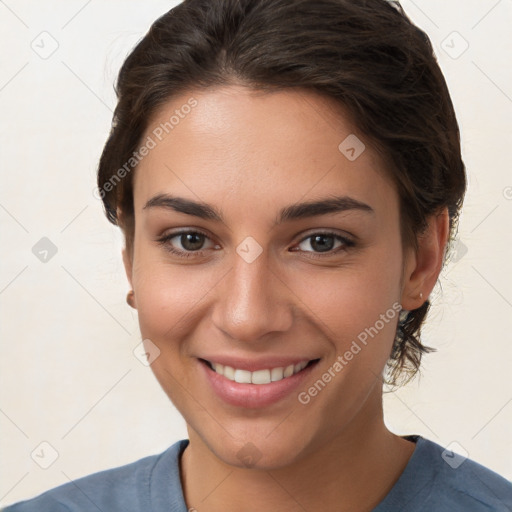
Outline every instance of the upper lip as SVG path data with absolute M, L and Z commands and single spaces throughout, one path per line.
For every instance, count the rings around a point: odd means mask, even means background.
M 283 367 L 294 365 L 303 361 L 308 361 L 319 359 L 319 357 L 306 357 L 274 356 L 270 356 L 259 358 L 238 357 L 230 355 L 213 355 L 201 357 L 198 359 L 203 359 L 211 363 L 216 363 L 225 366 L 229 366 L 236 369 L 240 369 L 249 371 L 253 371 Z

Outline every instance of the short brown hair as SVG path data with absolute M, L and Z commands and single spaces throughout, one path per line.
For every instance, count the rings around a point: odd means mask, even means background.
M 380 0 L 186 0 L 155 21 L 148 32 L 126 59 L 120 71 L 115 88 L 118 99 L 109 136 L 99 162 L 98 185 L 108 220 L 124 229 L 127 251 L 132 252 L 134 232 L 133 172 L 118 173 L 138 148 L 151 116 L 170 99 L 191 89 L 237 84 L 260 90 L 300 89 L 314 91 L 338 101 L 351 116 L 356 126 L 390 163 L 389 171 L 400 197 L 400 222 L 403 247 L 417 247 L 417 238 L 426 228 L 429 217 L 447 206 L 450 219 L 450 242 L 454 239 L 466 187 L 465 167 L 461 157 L 459 129 L 449 92 L 428 36 L 411 22 L 400 7 Z M 420 308 L 401 314 L 388 364 L 388 384 L 406 383 L 417 373 L 423 354 L 434 350 L 420 342 L 421 328 L 430 306 L 428 299 Z

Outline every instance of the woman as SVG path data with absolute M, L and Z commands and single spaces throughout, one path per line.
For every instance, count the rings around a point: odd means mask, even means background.
M 458 127 L 450 97 L 427 36 L 409 21 L 400 8 L 382 0 L 202 0 L 187 0 L 158 19 L 123 64 L 117 84 L 118 101 L 111 132 L 98 165 L 98 186 L 108 219 L 122 229 L 126 242 L 123 259 L 131 289 L 127 300 L 137 311 L 147 356 L 157 380 L 187 422 L 189 439 L 176 442 L 165 453 L 83 478 L 6 509 L 10 511 L 226 511 L 483 511 L 512 509 L 512 484 L 492 471 L 418 435 L 396 436 L 385 427 L 382 411 L 383 383 L 395 385 L 409 381 L 419 369 L 422 354 L 431 350 L 420 342 L 420 332 L 449 244 L 454 237 L 466 187 L 465 168 L 461 159 Z

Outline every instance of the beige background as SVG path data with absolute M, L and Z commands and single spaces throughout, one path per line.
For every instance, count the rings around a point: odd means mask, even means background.
M 136 313 L 124 303 L 128 287 L 121 264 L 121 234 L 105 220 L 100 202 L 92 196 L 97 161 L 106 138 L 115 102 L 112 85 L 121 62 L 154 20 L 176 3 L 162 1 L 130 2 L 6 0 L 0 3 L 0 38 L 3 51 L 0 71 L 1 159 L 0 221 L 2 230 L 2 266 L 0 276 L 1 337 L 2 341 L 0 408 L 1 448 L 0 501 L 2 505 L 27 498 L 72 479 L 159 452 L 186 435 L 185 424 L 150 372 L 131 352 L 140 343 Z M 385 397 L 386 423 L 399 434 L 418 433 L 444 446 L 456 442 L 455 451 L 466 451 L 470 457 L 512 480 L 512 383 L 510 367 L 512 360 L 512 180 L 511 163 L 512 69 L 510 65 L 512 0 L 403 0 L 404 7 L 413 20 L 429 34 L 450 87 L 462 129 L 464 155 L 468 170 L 469 189 L 459 231 L 460 240 L 453 262 L 442 272 L 424 341 L 439 351 L 424 358 L 422 377 L 404 389 Z M 59 251 L 44 264 L 31 251 L 43 236 L 49 238 Z M 59 44 L 52 56 L 44 54 Z

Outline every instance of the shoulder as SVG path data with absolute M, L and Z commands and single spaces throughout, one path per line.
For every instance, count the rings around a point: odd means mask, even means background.
M 169 484 L 179 482 L 178 457 L 188 443 L 188 440 L 181 440 L 174 444 L 164 452 L 158 455 L 152 455 L 122 466 L 102 471 L 77 479 L 54 488 L 34 498 L 3 508 L 2 512 L 80 512 L 104 510 L 111 512 L 119 511 L 126 512 L 145 510 L 152 510 L 151 503 L 159 489 L 158 481 L 167 481 L 167 486 L 163 489 L 173 488 Z
M 485 512 L 512 512 L 512 482 L 486 467 L 470 459 L 453 452 L 430 440 L 419 437 L 417 443 L 417 447 L 410 461 L 415 477 L 409 472 L 407 480 L 411 481 L 420 499 L 416 502 L 423 504 L 417 510 L 423 512 L 434 510 L 456 512 L 460 511 Z
M 433 449 L 441 457 L 435 481 L 435 486 L 432 491 L 433 497 L 439 502 L 444 501 L 445 504 L 454 503 L 448 510 L 500 511 L 507 512 L 512 511 L 512 483 L 497 473 L 471 459 L 463 457 L 445 449 L 436 443 L 430 442 L 434 445 Z M 461 508 L 462 503 L 467 503 L 467 507 Z

